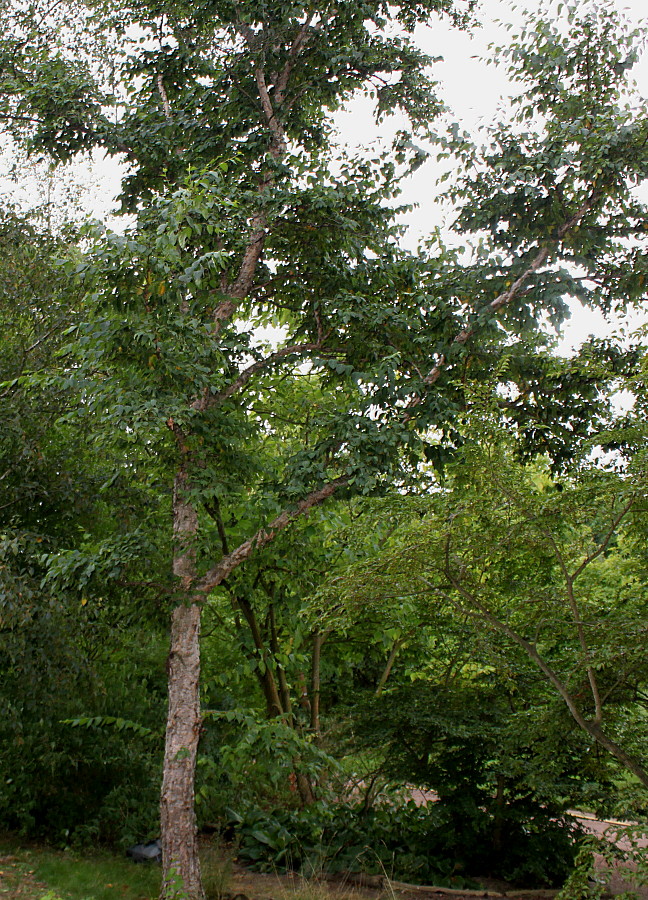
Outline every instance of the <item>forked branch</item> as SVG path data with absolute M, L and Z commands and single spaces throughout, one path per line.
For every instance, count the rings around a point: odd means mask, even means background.
M 236 379 L 220 392 L 197 401 L 193 404 L 194 408 L 206 409 L 219 406 L 229 398 L 243 390 L 253 376 L 267 369 L 273 364 L 287 357 L 305 352 L 321 349 L 321 341 L 307 343 L 290 345 L 277 350 L 260 360 L 253 363 L 241 372 Z

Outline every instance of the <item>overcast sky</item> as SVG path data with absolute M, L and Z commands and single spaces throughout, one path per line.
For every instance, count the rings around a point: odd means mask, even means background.
M 439 81 L 442 98 L 463 128 L 473 133 L 502 117 L 502 106 L 512 89 L 503 69 L 486 63 L 490 56 L 489 45 L 506 44 L 511 36 L 505 25 L 522 23 L 528 10 L 536 14 L 540 5 L 547 16 L 555 12 L 557 3 L 524 1 L 514 3 L 503 0 L 482 0 L 476 13 L 482 27 L 467 32 L 458 30 L 443 22 L 419 28 L 416 33 L 417 42 L 432 56 L 442 56 L 444 60 L 435 66 L 435 74 Z M 452 213 L 435 205 L 436 180 L 442 169 L 433 158 L 412 176 L 402 198 L 407 202 L 416 203 L 417 207 L 407 218 L 409 232 L 405 242 L 412 249 L 438 225 L 445 226 Z M 574 303 L 571 317 L 560 345 L 560 351 L 568 352 L 592 334 L 607 334 L 619 325 L 618 321 L 606 322 L 602 314 L 584 309 L 578 303 Z M 351 144 L 361 144 L 372 131 L 370 105 L 357 101 L 345 115 L 337 116 L 342 137 Z M 635 24 L 643 24 L 648 30 L 648 0 L 616 0 L 613 4 Z M 644 54 L 631 73 L 643 98 L 648 96 L 648 52 Z M 395 120 L 382 127 L 385 140 L 398 129 L 399 122 Z M 631 328 L 647 318 L 637 314 L 630 319 Z M 579 7 L 584 10 L 588 4 L 580 0 Z M 648 201 L 648 189 L 642 194 Z
M 539 5 L 547 16 L 555 11 L 556 2 L 524 0 L 515 3 L 504 0 L 482 0 L 477 11 L 481 27 L 466 33 L 441 22 L 417 29 L 416 39 L 430 56 L 442 56 L 444 60 L 435 66 L 435 74 L 439 81 L 442 98 L 464 128 L 470 131 L 486 126 L 498 117 L 498 108 L 510 89 L 504 71 L 486 63 L 489 56 L 489 44 L 505 44 L 509 36 L 502 23 L 520 23 L 527 9 L 537 13 Z M 444 211 L 434 205 L 435 183 L 440 171 L 435 161 L 430 159 L 411 179 L 404 193 L 404 201 L 418 203 L 418 208 L 406 219 L 410 231 L 405 243 L 412 249 L 438 226 L 443 226 Z M 56 193 L 65 193 L 66 182 L 81 181 L 84 186 L 83 206 L 99 218 L 105 218 L 115 204 L 113 199 L 119 188 L 119 167 L 111 160 L 97 161 L 91 166 L 79 167 L 70 175 L 57 179 Z M 337 117 L 342 142 L 362 146 L 370 139 L 388 143 L 400 124 L 397 118 L 389 121 L 377 132 L 372 120 L 370 102 L 353 102 L 348 112 Z M 610 329 L 600 316 L 575 309 L 564 345 L 564 350 L 579 343 L 590 333 L 601 333 Z M 614 0 L 614 4 L 636 23 L 645 22 L 648 11 L 647 0 Z M 644 54 L 632 72 L 644 97 L 648 97 L 648 53 Z M 5 160 L 4 166 L 0 161 L 0 175 L 9 166 Z M 581 9 L 587 5 L 587 0 L 577 0 Z M 34 188 L 21 190 L 27 198 Z M 456 0 L 459 8 L 466 0 Z M 52 196 L 53 207 L 58 198 Z

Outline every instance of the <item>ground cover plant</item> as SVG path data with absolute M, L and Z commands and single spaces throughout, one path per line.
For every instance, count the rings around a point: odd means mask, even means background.
M 517 827 L 500 828 L 501 846 L 494 850 L 491 838 L 496 826 L 492 818 L 476 809 L 438 804 L 422 807 L 400 801 L 365 809 L 362 805 L 346 804 L 324 808 L 311 806 L 303 810 L 250 810 L 233 818 L 239 859 L 263 871 L 294 870 L 307 875 L 365 872 L 401 881 L 459 889 L 479 889 L 479 877 L 498 878 L 515 887 L 561 886 L 572 869 L 578 850 L 579 830 L 574 822 L 538 808 L 520 807 Z

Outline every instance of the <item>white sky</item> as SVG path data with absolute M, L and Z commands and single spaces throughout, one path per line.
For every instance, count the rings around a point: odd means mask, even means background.
M 502 107 L 511 91 L 511 86 L 503 70 L 487 63 L 490 44 L 500 45 L 508 43 L 511 34 L 503 25 L 521 23 L 527 10 L 537 13 L 539 4 L 529 0 L 514 3 L 503 0 L 482 0 L 476 13 L 483 26 L 469 33 L 452 28 L 449 24 L 441 23 L 417 29 L 416 40 L 430 56 L 443 56 L 443 60 L 433 68 L 439 82 L 441 97 L 464 129 L 473 133 L 502 117 Z M 438 225 L 443 229 L 451 212 L 435 204 L 436 189 L 435 182 L 442 169 L 435 159 L 429 159 L 412 177 L 403 194 L 403 202 L 417 204 L 417 208 L 407 216 L 408 233 L 405 243 L 412 249 Z M 575 301 L 558 350 L 566 353 L 582 343 L 590 334 L 601 335 L 610 333 L 622 324 L 617 320 L 610 322 L 599 312 L 585 309 Z M 358 100 L 347 113 L 337 117 L 342 137 L 349 144 L 361 144 L 372 131 L 371 106 Z M 642 24 L 648 29 L 648 0 L 612 0 L 613 5 L 624 12 L 633 24 Z M 648 98 L 648 51 L 644 53 L 631 73 L 641 95 Z M 631 330 L 637 327 L 648 318 L 639 313 L 632 316 L 626 324 Z M 399 122 L 394 120 L 382 129 L 385 139 L 390 137 L 398 130 Z M 543 3 L 543 10 L 550 13 L 557 3 Z M 648 189 L 643 195 L 648 199 Z
M 537 12 L 538 4 L 530 0 L 514 3 L 503 0 L 482 0 L 476 14 L 483 26 L 468 34 L 443 23 L 417 29 L 416 39 L 430 56 L 443 56 L 444 60 L 435 66 L 435 74 L 440 83 L 442 97 L 463 128 L 473 132 L 498 117 L 498 108 L 510 89 L 504 71 L 486 64 L 490 43 L 505 44 L 509 35 L 500 23 L 516 23 L 522 20 L 526 9 Z M 419 204 L 407 218 L 409 232 L 405 243 L 412 249 L 438 226 L 443 227 L 446 212 L 435 205 L 436 180 L 441 170 L 432 158 L 412 176 L 403 196 L 403 201 Z M 119 166 L 112 160 L 96 160 L 92 165 L 76 167 L 72 180 L 81 184 L 83 207 L 99 218 L 106 218 L 114 205 L 114 198 L 119 186 Z M 399 126 L 398 119 L 389 120 L 378 132 L 372 120 L 370 102 L 357 101 L 346 113 L 337 116 L 342 142 L 360 146 L 373 139 L 388 143 Z M 575 307 L 561 349 L 567 350 L 581 342 L 591 333 L 600 334 L 608 332 L 612 326 L 601 315 Z M 633 22 L 646 24 L 648 5 L 646 0 L 612 0 Z M 10 162 L 0 157 L 0 182 L 4 182 L 5 192 L 25 202 L 25 197 L 34 196 L 34 187 L 9 186 L 5 176 Z M 632 72 L 642 95 L 648 98 L 648 52 L 642 58 Z M 51 198 L 55 207 L 58 198 L 71 193 L 70 177 L 64 177 L 53 182 Z M 541 5 L 549 14 L 556 4 L 546 2 Z M 46 199 L 41 185 L 41 202 Z M 23 177 L 26 168 L 20 166 Z

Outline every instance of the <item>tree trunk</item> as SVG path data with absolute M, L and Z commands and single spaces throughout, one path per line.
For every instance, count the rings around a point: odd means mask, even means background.
M 325 637 L 323 633 L 318 630 L 313 635 L 312 659 L 311 666 L 311 709 L 310 726 L 312 731 L 315 735 L 319 735 L 320 731 L 320 703 L 321 681 L 320 669 L 321 667 L 321 653 L 322 647 Z
M 161 806 L 163 869 L 162 900 L 205 900 L 201 883 L 194 809 L 194 773 L 201 722 L 199 703 L 200 650 L 199 646 L 200 604 L 190 599 L 203 598 L 253 553 L 269 543 L 295 520 L 333 495 L 337 489 L 347 483 L 347 477 L 343 476 L 311 492 L 293 508 L 288 508 L 230 554 L 222 559 L 200 579 L 196 579 L 195 562 L 195 539 L 198 528 L 198 516 L 195 508 L 187 498 L 188 480 L 186 466 L 182 465 L 176 477 L 173 503 L 175 544 L 173 571 L 182 581 L 183 592 L 188 601 L 177 606 L 172 617 L 172 634 L 168 668 L 169 680 L 169 700 Z M 310 785 L 297 783 L 304 803 L 314 799 Z
M 310 780 L 307 775 L 299 770 L 299 760 L 295 764 L 295 772 L 297 787 L 302 806 L 307 806 L 315 803 L 316 799 Z
M 201 723 L 199 690 L 200 674 L 200 606 L 189 601 L 180 603 L 173 611 L 171 625 L 171 643 L 167 667 L 168 677 L 168 709 L 162 790 L 160 804 L 163 878 L 160 897 L 164 900 L 204 900 L 198 851 L 194 803 L 194 776 Z M 182 580 L 183 593 L 190 591 L 195 574 L 195 539 L 198 529 L 198 517 L 195 507 L 187 498 L 188 478 L 184 463 L 175 479 L 173 503 L 174 558 L 173 573 Z
M 399 638 L 394 641 L 384 670 L 379 680 L 375 693 L 376 698 L 380 697 L 387 681 L 390 675 L 399 650 L 406 638 Z
M 161 823 L 163 879 L 160 897 L 164 899 L 204 900 L 198 852 L 194 800 L 194 775 L 201 723 L 199 699 L 200 651 L 199 643 L 201 607 L 193 604 L 177 606 L 172 615 L 171 648 L 168 665 L 168 712 L 161 805 Z
M 284 705 L 278 689 L 274 673 L 270 664 L 269 657 L 254 609 L 247 598 L 237 597 L 237 602 L 249 627 L 257 655 L 258 667 L 256 672 L 259 683 L 263 692 L 266 703 L 266 713 L 268 718 L 284 715 L 285 710 Z
M 294 721 L 292 713 L 292 705 L 289 687 L 284 670 L 279 661 L 280 648 L 278 638 L 275 615 L 274 604 L 274 600 L 269 604 L 268 615 L 268 620 L 271 649 L 278 681 L 282 707 L 282 714 L 286 723 L 291 727 L 294 727 Z M 272 599 L 272 591 L 268 591 L 268 592 Z

